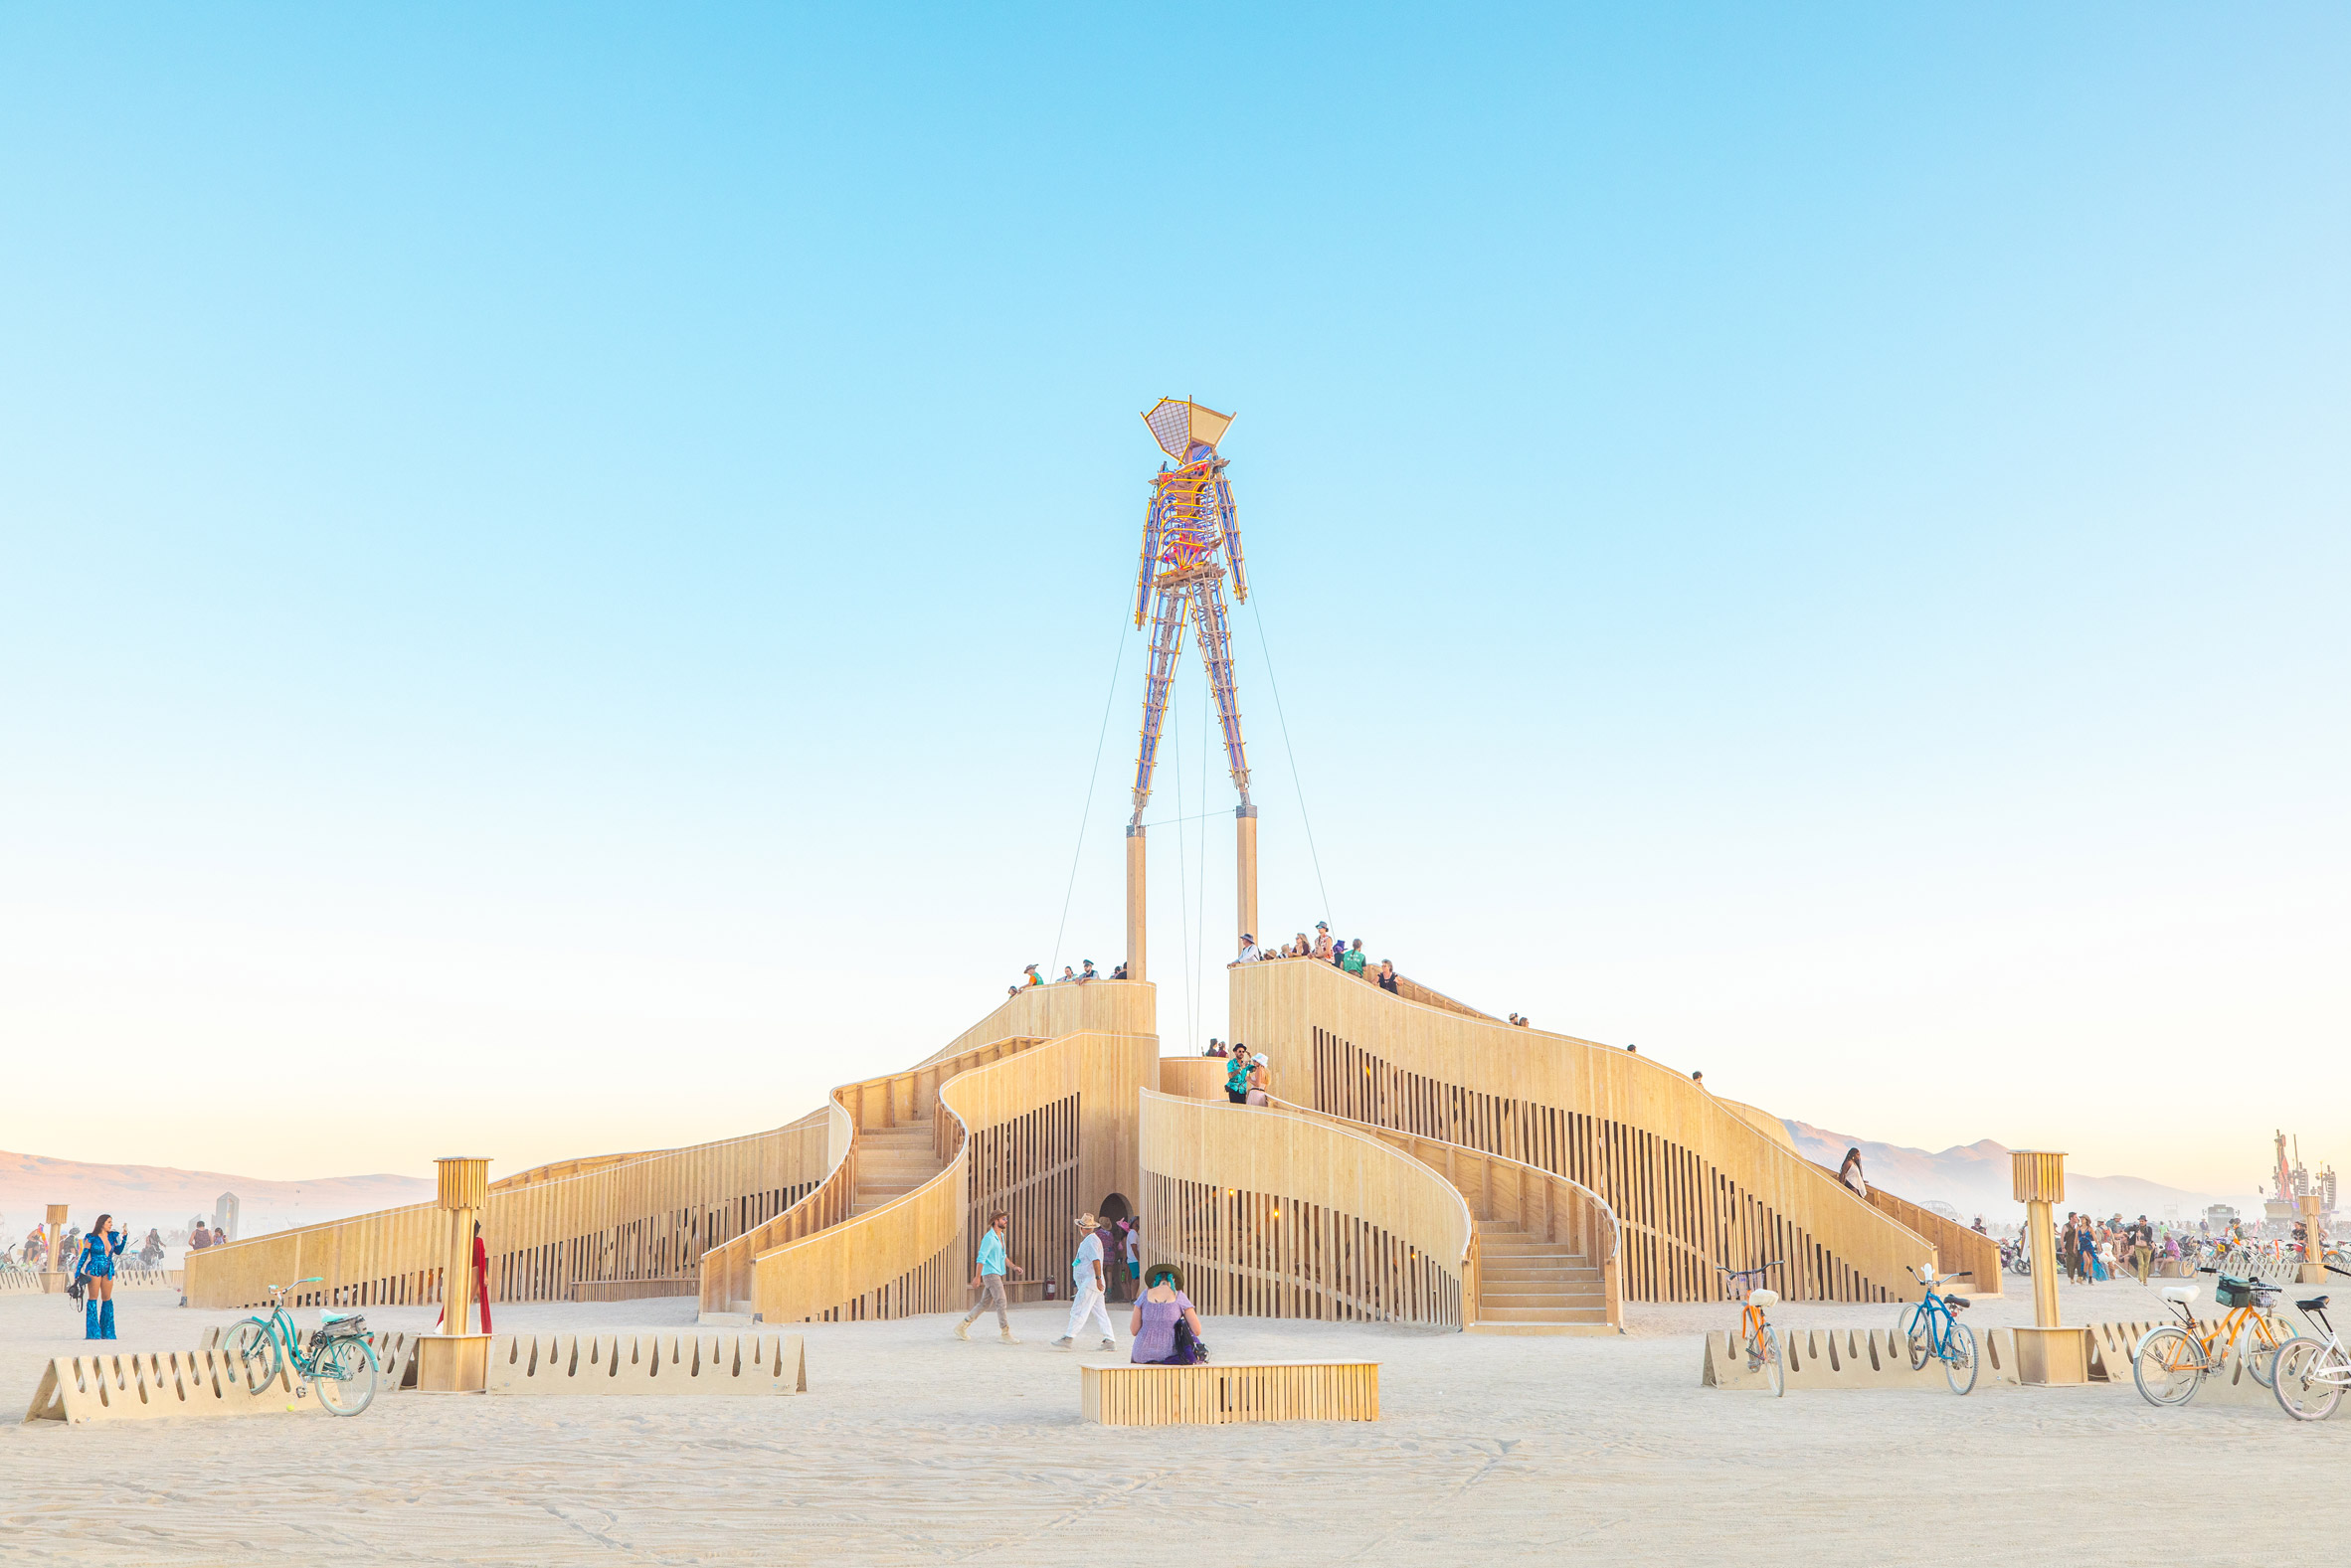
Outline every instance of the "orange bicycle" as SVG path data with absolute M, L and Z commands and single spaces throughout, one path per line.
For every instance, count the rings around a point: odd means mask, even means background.
M 1783 1266 L 1778 1260 L 1753 1269 L 1734 1271 L 1718 1265 L 1718 1272 L 1724 1276 L 1726 1297 L 1741 1302 L 1740 1339 L 1749 1372 L 1761 1371 L 1772 1396 L 1785 1396 L 1785 1366 L 1776 1329 L 1766 1321 L 1765 1308 L 1780 1302 L 1779 1294 L 1761 1285 L 1761 1278 L 1768 1270 Z M 1751 1280 L 1756 1282 L 1752 1287 L 1742 1283 Z
M 2286 1336 L 2266 1313 L 2276 1301 L 2278 1287 L 2262 1281 L 2219 1273 L 2216 1288 L 2216 1304 L 2229 1309 L 2221 1321 L 2208 1327 L 2200 1323 L 2189 1307 L 2198 1293 L 2195 1286 L 2168 1287 L 2161 1294 L 2183 1321 L 2154 1328 L 2142 1337 L 2133 1351 L 2133 1378 L 2144 1399 L 2159 1406 L 2180 1406 L 2191 1400 L 2207 1374 L 2222 1367 L 2227 1354 L 2245 1340 L 2246 1368 L 2261 1386 L 2273 1387 L 2275 1357 Z

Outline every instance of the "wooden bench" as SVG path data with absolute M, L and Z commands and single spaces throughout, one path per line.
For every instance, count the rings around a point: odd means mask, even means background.
M 1106 1425 L 1131 1426 L 1295 1421 L 1378 1420 L 1378 1363 L 1373 1361 L 1298 1362 L 1207 1363 L 1189 1366 L 1114 1365 L 1081 1367 L 1083 1420 Z

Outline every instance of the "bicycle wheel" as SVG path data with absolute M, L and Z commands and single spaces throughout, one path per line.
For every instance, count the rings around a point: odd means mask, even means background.
M 2260 1337 L 2263 1330 L 2257 1329 L 2253 1335 L 2249 1335 L 2243 1351 L 2246 1367 L 2257 1383 L 2265 1388 L 2273 1388 L 2275 1358 L 2282 1345 Z
M 1764 1377 L 1770 1394 L 1775 1397 L 1785 1396 L 1785 1367 L 1776 1327 L 1766 1324 L 1760 1328 L 1760 1355 Z
M 1975 1341 L 1972 1331 L 1965 1323 L 1953 1323 L 1951 1328 L 1944 1356 L 1946 1379 L 1954 1393 L 1961 1396 L 1969 1394 L 1976 1383 L 1979 1369 Z
M 2319 1421 L 2331 1415 L 2341 1399 L 2345 1378 L 2351 1378 L 2351 1359 L 2345 1359 L 2339 1351 L 2330 1355 L 2328 1346 L 2313 1338 L 2298 1335 L 2279 1348 L 2273 1360 L 2273 1395 L 2288 1415 L 2303 1421 Z
M 245 1320 L 233 1326 L 223 1338 L 220 1350 L 236 1364 L 243 1363 L 249 1390 L 257 1393 L 268 1386 L 277 1375 L 281 1358 L 281 1348 L 270 1324 L 261 1318 Z
M 311 1383 L 322 1407 L 336 1416 L 355 1416 L 366 1409 L 374 1397 L 379 1379 L 378 1361 L 371 1344 L 363 1338 L 349 1337 L 328 1341 L 312 1365 Z
M 1922 1370 L 1933 1351 L 1933 1324 L 1927 1313 L 1915 1304 L 1911 1304 L 1913 1309 L 1902 1331 L 1905 1336 L 1909 1364 L 1913 1371 Z
M 2196 1340 L 2179 1326 L 2154 1328 L 2139 1341 L 2132 1358 L 2134 1380 L 2142 1396 L 2157 1406 L 2181 1406 L 2194 1396 L 2206 1369 L 2203 1353 Z

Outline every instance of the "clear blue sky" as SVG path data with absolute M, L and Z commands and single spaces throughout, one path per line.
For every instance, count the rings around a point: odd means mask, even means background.
M 0 13 L 0 1025 L 9 1064 L 0 1146 L 293 1175 L 424 1166 L 456 1146 L 521 1162 L 768 1127 L 945 1042 L 1054 944 L 1083 812 L 1087 833 L 1061 958 L 1118 958 L 1120 846 L 1142 645 L 1124 619 L 1153 448 L 1135 414 L 1165 393 L 1239 411 L 1227 442 L 1262 619 L 1242 618 L 1240 681 L 1264 805 L 1266 925 L 1292 930 L 1325 911 L 1264 668 L 1275 668 L 1335 925 L 1443 990 L 1706 1071 L 1718 1092 L 1855 1133 L 1933 1146 L 1984 1136 L 2074 1149 L 2078 1166 L 2251 1192 L 2273 1125 L 2351 1159 L 2346 416 L 2351 414 L 2351 22 L 2340 7 L 1268 9 L 479 7 L 8 9 Z M 1176 830 L 1155 833 L 1155 962 L 1171 1045 L 1187 1029 Z M 1191 923 L 1219 958 L 1230 944 L 1230 823 L 1210 821 Z M 1199 753 L 1196 663 L 1181 688 L 1183 812 L 1230 805 Z M 103 1084 L 124 1103 L 94 1126 L 45 1124 L 30 1108 Z M 482 1104 L 452 1114 L 409 1069 L 462 1065 Z M 1191 1034 L 1222 1033 L 1221 972 L 1206 969 Z M 1082 810 L 1123 636 L 1099 786 Z

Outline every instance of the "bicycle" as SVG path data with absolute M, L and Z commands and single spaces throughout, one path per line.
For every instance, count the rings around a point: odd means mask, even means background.
M 1782 1259 L 1755 1268 L 1736 1272 L 1718 1265 L 1718 1272 L 1724 1276 L 1726 1296 L 1741 1302 L 1740 1342 L 1745 1352 L 1749 1371 L 1761 1371 L 1773 1397 L 1785 1396 L 1785 1365 L 1777 1330 L 1765 1319 L 1765 1308 L 1780 1302 L 1779 1294 L 1758 1283 L 1767 1271 L 1782 1266 Z M 1739 1282 L 1750 1279 L 1758 1282 L 1753 1288 L 1743 1287 Z
M 287 1291 L 322 1281 L 315 1277 L 284 1286 L 265 1286 L 273 1298 L 270 1315 L 251 1317 L 234 1325 L 224 1337 L 221 1348 L 260 1373 L 250 1387 L 257 1394 L 270 1385 L 286 1363 L 317 1392 L 321 1406 L 336 1416 L 354 1416 L 364 1411 L 373 1400 L 381 1372 L 361 1314 L 326 1311 L 305 1345 L 284 1301 Z M 306 1391 L 297 1386 L 297 1398 Z
M 1947 1383 L 1955 1394 L 1965 1396 L 1973 1390 L 1980 1371 L 1974 1334 L 1957 1315 L 1969 1306 L 1967 1300 L 1937 1293 L 1936 1285 L 1971 1276 L 1965 1273 L 1937 1276 L 1929 1269 L 1922 1272 L 1913 1267 L 1908 1270 L 1922 1286 L 1925 1294 L 1917 1304 L 1901 1304 L 1905 1309 L 1898 1316 L 1898 1331 L 1906 1343 L 1912 1371 L 1922 1370 L 1930 1356 L 1943 1361 Z
M 2205 1330 L 2189 1307 L 2198 1293 L 2195 1286 L 2166 1287 L 2160 1294 L 2183 1320 L 2148 1330 L 2134 1349 L 2132 1359 L 2134 1382 L 2150 1404 L 2177 1407 L 2191 1400 L 2207 1374 L 2221 1367 L 2226 1357 L 2250 1333 L 2253 1343 L 2245 1352 L 2246 1366 L 2259 1385 L 2271 1388 L 2275 1355 L 2283 1343 L 2265 1310 L 2274 1304 L 2278 1288 L 2264 1282 L 2230 1275 L 2208 1268 L 2198 1272 L 2218 1274 L 2216 1304 L 2229 1308 L 2222 1321 Z
M 2330 1298 L 2324 1296 L 2294 1303 L 2297 1308 L 2327 1332 L 2323 1342 L 2305 1334 L 2289 1339 L 2274 1355 L 2272 1393 L 2287 1415 L 2302 1421 L 2323 1420 L 2333 1413 L 2351 1379 L 2351 1356 L 2324 1313 Z

